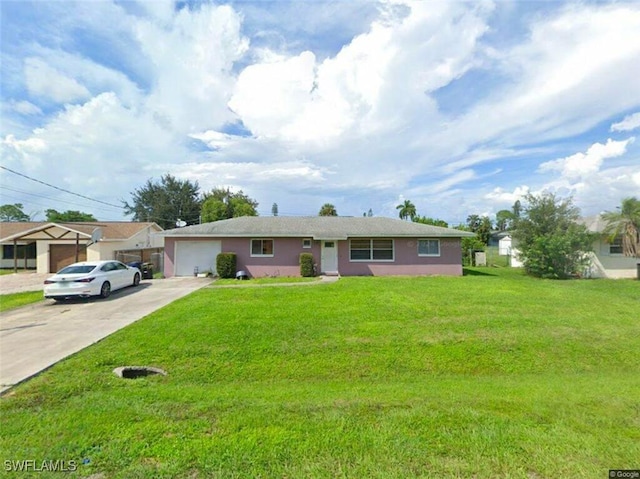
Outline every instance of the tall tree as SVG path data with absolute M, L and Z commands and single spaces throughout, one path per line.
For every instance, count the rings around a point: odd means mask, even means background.
M 556 198 L 554 194 L 547 193 L 537 196 L 529 194 L 525 197 L 526 204 L 520 217 L 516 219 L 513 234 L 522 261 L 526 272 L 532 276 L 557 279 L 565 279 L 578 272 L 588 263 L 588 254 L 592 249 L 593 237 L 584 225 L 577 222 L 579 218 L 579 209 L 573 205 L 571 198 L 567 199 Z
M 491 236 L 491 232 L 493 228 L 492 220 L 487 216 L 482 216 L 479 226 L 476 233 L 481 241 L 486 245 L 488 245 Z
M 325 203 L 321 208 L 319 211 L 318 215 L 321 216 L 338 216 L 337 210 L 336 209 L 334 205 L 329 203 Z
M 131 204 L 125 201 L 123 203 L 125 214 L 133 216 L 133 221 L 152 221 L 157 223 L 165 229 L 175 228 L 178 218 L 189 224 L 198 224 L 202 201 L 200 197 L 198 182 L 191 182 L 187 180 L 180 180 L 169 174 L 164 174 L 158 182 L 150 179 L 141 187 L 131 192 L 132 200 Z
M 469 229 L 469 231 L 476 232 L 479 228 L 481 223 L 481 219 L 479 215 L 475 214 L 473 214 L 468 216 L 466 220 L 466 224 Z
M 396 209 L 399 210 L 399 218 L 405 220 L 412 220 L 417 216 L 417 211 L 415 205 L 409 200 L 405 200 L 403 203 L 396 206 Z
M 248 196 L 241 190 L 237 192 L 233 192 L 228 188 L 222 188 L 218 187 L 213 189 L 209 192 L 204 194 L 204 201 L 202 207 L 202 222 L 209 222 L 244 216 L 258 216 L 257 210 L 258 202 Z
M 278 216 L 278 207 L 277 203 L 274 202 L 272 206 L 271 213 L 272 211 L 272 216 Z
M 495 225 L 497 230 L 501 231 L 505 231 L 510 229 L 513 222 L 515 218 L 513 211 L 504 209 L 506 210 L 501 210 L 496 213 L 496 223 Z
M 46 220 L 50 222 L 94 222 L 98 221 L 92 214 L 79 211 L 75 210 L 68 210 L 63 212 L 59 212 L 54 209 L 48 209 L 44 211 L 46 215 Z
M 0 221 L 5 222 L 25 222 L 30 221 L 30 216 L 23 212 L 23 206 L 20 202 L 15 204 L 5 204 L 0 207 Z
M 480 216 L 476 214 L 472 214 L 467 217 L 467 226 L 468 230 L 473 232 L 477 234 L 479 239 L 484 245 L 488 245 L 493 225 L 489 217 L 485 216 Z
M 624 256 L 640 257 L 640 200 L 634 197 L 629 197 L 622 200 L 621 206 L 614 212 L 606 212 L 601 216 L 608 223 L 604 231 L 609 236 L 609 240 L 612 241 L 618 236 L 622 236 L 622 248 Z
M 522 210 L 521 200 L 516 200 L 513 205 L 512 208 L 514 219 L 516 219 L 520 217 Z

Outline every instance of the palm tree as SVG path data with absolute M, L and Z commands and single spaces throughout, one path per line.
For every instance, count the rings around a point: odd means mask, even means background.
M 618 207 L 618 211 L 612 212 L 606 212 L 602 214 L 603 219 L 607 222 L 604 233 L 608 235 L 610 243 L 618 236 L 622 236 L 622 248 L 624 256 L 631 256 L 640 257 L 640 200 L 634 197 L 629 197 L 622 200 L 621 207 Z
M 325 203 L 321 208 L 318 214 L 320 216 L 338 216 L 335 206 L 329 203 Z
M 403 204 L 397 205 L 396 209 L 400 210 L 399 211 L 399 217 L 404 220 L 408 220 L 409 219 L 413 220 L 417 214 L 415 205 L 409 200 L 405 200 Z

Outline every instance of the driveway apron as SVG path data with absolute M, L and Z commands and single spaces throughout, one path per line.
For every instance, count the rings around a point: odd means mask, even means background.
M 203 278 L 184 277 L 142 282 L 138 287 L 130 287 L 114 293 L 107 299 L 74 300 L 62 303 L 46 300 L 38 304 L 8 311 L 0 315 L 0 394 L 22 381 L 40 372 L 66 357 L 77 352 L 170 303 L 210 283 L 209 279 Z

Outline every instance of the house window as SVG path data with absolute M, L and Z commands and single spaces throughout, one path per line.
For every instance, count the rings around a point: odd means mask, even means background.
M 609 245 L 609 254 L 623 254 L 622 237 L 621 235 L 617 235 Z
M 422 239 L 418 241 L 418 256 L 440 256 L 440 241 L 435 239 Z
M 274 255 L 273 250 L 273 239 L 251 239 L 251 257 L 260 256 L 267 256 L 271 257 Z
M 302 247 L 306 249 L 311 248 L 312 246 L 312 240 L 310 239 L 303 239 L 303 242 Z
M 350 242 L 350 261 L 394 261 L 394 244 L 392 239 L 352 239 Z
M 17 245 L 17 259 L 24 259 L 26 251 L 26 255 L 27 259 L 36 259 L 36 243 L 35 242 L 25 245 Z M 14 260 L 14 245 L 3 245 L 2 250 L 2 259 L 9 260 Z

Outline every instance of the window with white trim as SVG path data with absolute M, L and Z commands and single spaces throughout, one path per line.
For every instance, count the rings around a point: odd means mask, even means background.
M 312 239 L 303 239 L 303 242 L 302 247 L 306 249 L 311 248 L 312 246 Z
M 609 244 L 609 254 L 613 255 L 616 254 L 623 254 L 623 243 L 622 245 L 623 240 L 622 235 L 616 235 L 612 242 L 610 243 Z
M 251 239 L 251 256 L 254 257 L 261 256 L 268 257 L 272 257 L 274 254 L 274 243 L 272 239 Z
M 352 239 L 350 242 L 350 261 L 394 261 L 394 243 L 392 239 Z
M 418 242 L 418 256 L 429 256 L 433 257 L 440 256 L 440 240 L 434 239 L 419 239 Z

